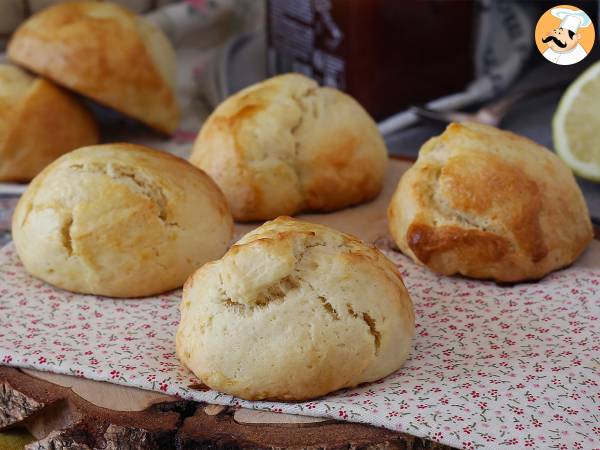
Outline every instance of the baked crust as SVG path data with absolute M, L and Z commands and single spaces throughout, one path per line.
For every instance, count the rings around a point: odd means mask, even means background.
M 82 104 L 70 94 L 46 80 L 32 76 L 15 66 L 0 64 L 0 181 L 29 181 L 47 165 L 61 155 L 79 147 L 97 143 L 99 138 L 96 124 L 92 116 Z
M 245 89 L 227 99 L 216 109 L 203 126 L 193 147 L 190 162 L 204 170 L 217 182 L 227 197 L 235 219 L 240 221 L 267 220 L 282 215 L 293 215 L 302 211 L 332 211 L 367 201 L 377 196 L 382 188 L 387 162 L 387 150 L 374 122 L 355 100 L 339 91 L 329 88 L 321 88 L 313 81 L 299 74 L 287 74 L 272 78 Z
M 451 124 L 442 135 L 431 139 L 422 147 L 417 162 L 402 177 L 388 209 L 390 230 L 400 249 L 416 261 L 444 275 L 460 274 L 476 278 L 489 278 L 502 282 L 513 282 L 540 278 L 549 272 L 571 264 L 581 253 L 593 237 L 591 222 L 585 201 L 570 170 L 555 154 L 530 140 L 505 131 L 479 124 Z
M 57 83 L 140 121 L 161 132 L 172 133 L 179 122 L 180 112 L 174 92 L 175 74 L 175 54 L 167 39 L 156 26 L 116 4 L 91 1 L 61 3 L 50 7 L 34 15 L 18 28 L 8 45 L 7 53 L 10 60 Z
M 206 264 L 187 280 L 181 305 L 181 319 L 176 338 L 177 354 L 182 363 L 210 387 L 245 399 L 304 400 L 321 396 L 338 389 L 380 379 L 400 368 L 408 356 L 414 331 L 414 314 L 411 301 L 396 267 L 374 247 L 369 247 L 357 239 L 324 226 L 282 217 L 263 225 L 240 239 L 222 259 Z
M 222 193 L 207 175 L 185 161 L 166 153 L 131 144 L 108 144 L 79 149 L 63 156 L 46 168 L 35 178 L 19 201 L 13 217 L 13 236 L 16 249 L 26 269 L 33 275 L 51 284 L 70 291 L 115 297 L 136 297 L 156 294 L 180 287 L 187 277 L 206 262 L 221 257 L 228 247 L 233 231 L 233 221 Z

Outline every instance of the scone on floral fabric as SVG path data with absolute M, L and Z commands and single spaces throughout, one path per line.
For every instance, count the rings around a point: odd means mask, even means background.
M 12 231 L 17 252 L 26 269 L 33 275 L 57 287 L 80 293 L 117 297 L 136 297 L 157 294 L 182 286 L 187 277 L 206 262 L 221 257 L 228 247 L 233 231 L 233 222 L 223 194 L 209 177 L 186 161 L 166 153 L 131 144 L 108 144 L 82 148 L 63 156 L 47 167 L 35 178 L 19 201 L 13 217 Z
M 211 388 L 246 399 L 301 400 L 315 398 L 336 390 L 380 379 L 400 368 L 408 357 L 414 332 L 414 315 L 412 303 L 397 268 L 382 253 L 353 237 L 321 225 L 281 217 L 265 224 L 241 238 L 220 260 L 205 264 L 186 282 L 180 307 L 181 319 L 176 338 L 177 355 L 182 363 Z
M 401 251 L 436 272 L 447 275 L 460 274 L 465 276 L 507 282 L 537 279 L 552 271 L 569 265 L 582 253 L 593 237 L 591 221 L 585 201 L 571 171 L 554 153 L 526 138 L 484 124 L 450 124 L 443 134 L 428 141 L 421 148 L 417 162 L 403 175 L 389 206 L 388 213 L 390 231 Z
M 35 14 L 21 25 L 13 35 L 7 49 L 8 56 L 11 61 L 99 103 L 140 121 L 161 132 L 172 133 L 177 127 L 180 117 L 180 111 L 175 94 L 176 62 L 174 49 L 162 31 L 153 23 L 114 3 L 91 1 L 71 1 L 56 4 Z
M 382 188 L 387 162 L 387 150 L 375 122 L 354 98 L 332 88 L 319 87 L 315 81 L 299 74 L 285 74 L 253 85 L 231 96 L 218 106 L 203 126 L 194 144 L 190 162 L 208 173 L 218 184 L 228 199 L 235 221 L 269 220 L 281 215 L 293 215 L 303 211 L 333 211 L 370 200 L 378 195 Z

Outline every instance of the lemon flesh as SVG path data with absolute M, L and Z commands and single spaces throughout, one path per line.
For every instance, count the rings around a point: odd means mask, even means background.
M 596 182 L 600 182 L 600 62 L 597 62 L 580 75 L 566 90 L 553 117 L 553 139 L 556 152 L 577 175 Z

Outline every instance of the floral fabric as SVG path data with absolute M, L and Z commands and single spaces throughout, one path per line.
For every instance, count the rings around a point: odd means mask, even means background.
M 313 402 L 298 403 L 246 402 L 215 391 L 199 389 L 197 379 L 181 367 L 174 353 L 174 337 L 178 321 L 179 291 L 147 299 L 119 300 L 80 295 L 58 290 L 26 274 L 11 243 L 0 251 L 0 363 L 67 374 L 158 391 L 200 401 L 367 423 L 427 438 L 464 449 L 600 449 L 600 243 L 594 242 L 583 263 L 550 275 L 540 282 L 504 287 L 488 282 L 437 276 L 395 252 L 385 252 L 399 266 L 414 303 L 417 319 L 415 343 L 411 358 L 401 370 L 379 382 L 335 393 Z

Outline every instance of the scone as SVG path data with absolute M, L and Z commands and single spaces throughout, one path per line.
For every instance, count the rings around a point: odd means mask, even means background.
M 94 119 L 81 103 L 70 94 L 46 80 L 32 76 L 17 67 L 0 63 L 0 181 L 29 181 L 47 165 L 61 155 L 79 147 L 98 143 L 98 131 Z
M 108 144 L 78 149 L 60 158 L 45 169 L 35 178 L 19 201 L 13 217 L 12 232 L 17 252 L 26 269 L 33 275 L 57 287 L 80 293 L 117 297 L 138 297 L 161 293 L 181 286 L 189 275 L 206 262 L 221 257 L 228 247 L 233 231 L 233 221 L 222 193 L 207 175 L 185 161 L 166 153 L 131 144 Z
M 382 378 L 400 368 L 408 357 L 414 330 L 414 315 L 411 301 L 396 267 L 377 250 L 350 236 L 321 225 L 281 217 L 259 227 L 242 238 L 219 260 L 206 264 L 186 281 L 180 307 L 181 319 L 176 338 L 177 355 L 182 363 L 211 388 L 246 399 L 304 400 L 324 395 L 335 390 Z
M 504 282 L 538 279 L 552 271 L 570 264 L 579 256 L 593 237 L 591 221 L 584 198 L 570 170 L 554 153 L 526 138 L 487 125 L 471 124 L 451 124 L 442 135 L 431 139 L 421 148 L 417 162 L 402 177 L 388 209 L 390 231 L 399 248 L 414 260 L 441 274 L 450 275 L 455 274 Z
M 387 162 L 387 150 L 375 123 L 364 109 L 351 97 L 333 88 L 321 88 L 313 81 L 299 74 L 288 74 L 275 77 L 247 88 L 227 99 L 215 110 L 203 126 L 194 145 L 190 161 L 208 173 L 222 189 L 230 204 L 234 218 L 239 221 L 266 220 L 282 215 L 293 215 L 302 211 L 332 211 L 369 200 L 377 196 L 382 188 Z
M 18 28 L 8 46 L 8 56 L 10 60 L 98 102 L 136 119 L 162 132 L 169 133 L 174 131 L 179 121 L 180 112 L 175 95 L 175 52 L 160 29 L 148 21 L 115 4 L 107 2 L 83 1 L 61 3 L 50 7 L 34 15 Z

